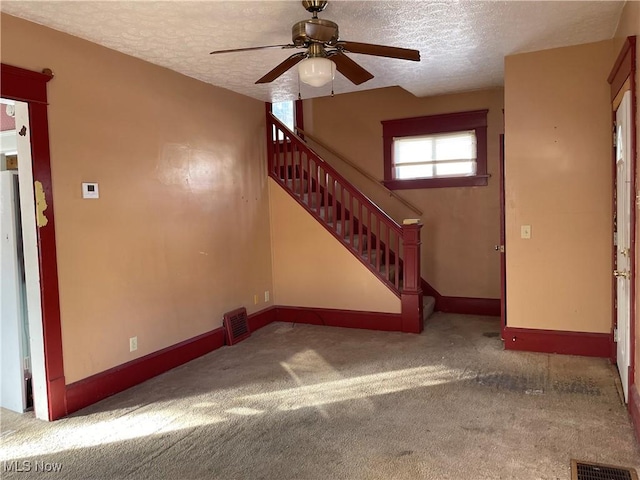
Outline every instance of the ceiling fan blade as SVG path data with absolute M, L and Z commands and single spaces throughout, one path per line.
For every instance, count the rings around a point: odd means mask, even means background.
M 369 72 L 348 57 L 340 51 L 337 51 L 330 56 L 330 58 L 336 65 L 337 70 L 354 84 L 359 85 L 375 77 Z
M 257 50 L 263 49 L 278 48 L 286 49 L 287 48 L 293 48 L 296 46 L 292 44 L 288 44 L 284 45 L 275 45 L 263 46 L 251 47 L 235 49 L 232 49 L 213 51 L 209 53 L 211 54 L 230 53 Z
M 416 61 L 420 61 L 420 52 L 416 50 L 394 47 L 347 41 L 339 41 L 336 46 L 348 52 L 393 58 Z
M 298 63 L 305 58 L 306 54 L 304 53 L 297 53 L 290 56 L 261 78 L 255 82 L 256 84 L 269 83 L 273 81 L 283 74 Z

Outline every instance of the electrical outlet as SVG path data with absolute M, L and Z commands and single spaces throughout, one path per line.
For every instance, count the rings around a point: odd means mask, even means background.
M 258 296 L 256 293 L 254 296 L 254 305 L 257 304 L 258 304 Z
M 138 343 L 137 336 L 134 336 L 129 339 L 130 352 L 136 351 L 138 347 Z
M 270 297 L 270 293 L 267 289 L 267 291 L 265 291 L 264 296 L 264 300 L 265 302 L 269 302 Z

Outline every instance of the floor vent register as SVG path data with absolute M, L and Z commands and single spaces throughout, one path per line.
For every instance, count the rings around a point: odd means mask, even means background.
M 571 460 L 571 480 L 638 480 L 638 476 L 635 469 L 616 466 Z

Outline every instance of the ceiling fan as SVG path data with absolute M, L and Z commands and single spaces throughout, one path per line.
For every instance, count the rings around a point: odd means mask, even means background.
M 302 4 L 306 10 L 312 13 L 312 18 L 298 22 L 292 26 L 292 43 L 283 45 L 273 45 L 214 51 L 210 54 L 230 53 L 272 48 L 293 49 L 305 49 L 306 51 L 294 53 L 261 78 L 254 83 L 258 84 L 269 83 L 275 80 L 291 68 L 298 64 L 300 80 L 313 86 L 321 86 L 332 80 L 336 69 L 354 84 L 359 85 L 373 78 L 372 74 L 348 57 L 345 53 L 354 53 L 408 60 L 420 61 L 420 52 L 416 50 L 340 40 L 338 25 L 331 21 L 318 18 L 318 12 L 323 11 L 327 4 L 328 0 L 302 0 Z

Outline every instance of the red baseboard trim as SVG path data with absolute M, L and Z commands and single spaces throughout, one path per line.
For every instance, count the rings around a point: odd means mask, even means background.
M 225 344 L 223 327 L 182 342 L 116 367 L 71 384 L 66 385 L 66 414 L 71 413 L 117 393 L 132 387 L 149 379 L 219 348 Z M 276 308 L 272 306 L 264 310 L 248 315 L 249 328 L 252 333 L 276 320 Z
M 277 320 L 277 311 L 275 306 L 271 306 L 264 310 L 250 314 L 247 318 L 250 332 L 253 332 Z
M 386 331 L 402 331 L 402 327 L 401 314 L 397 314 L 372 312 L 317 308 L 286 306 L 277 306 L 277 320 L 283 322 L 331 326 L 335 327 L 356 328 Z
M 182 342 L 84 379 L 66 386 L 67 414 L 71 413 L 138 384 L 178 366 L 219 348 L 224 345 L 224 328 L 218 328 L 212 331 Z
M 636 438 L 640 443 L 640 394 L 637 386 L 635 383 L 630 386 L 629 390 L 629 394 L 628 407 L 631 417 Z
M 501 312 L 500 299 L 481 298 L 461 297 L 448 297 L 444 296 L 440 298 L 438 310 L 442 312 L 449 313 L 492 316 L 500 316 Z
M 494 316 L 500 316 L 501 312 L 500 299 L 486 298 L 462 297 L 443 296 L 422 277 L 421 282 L 422 290 L 424 294 L 435 298 L 435 310 L 440 312 L 451 313 L 475 315 Z
M 506 350 L 512 350 L 573 355 L 608 358 L 610 354 L 610 334 L 545 330 L 505 327 L 504 332 L 504 344 Z

